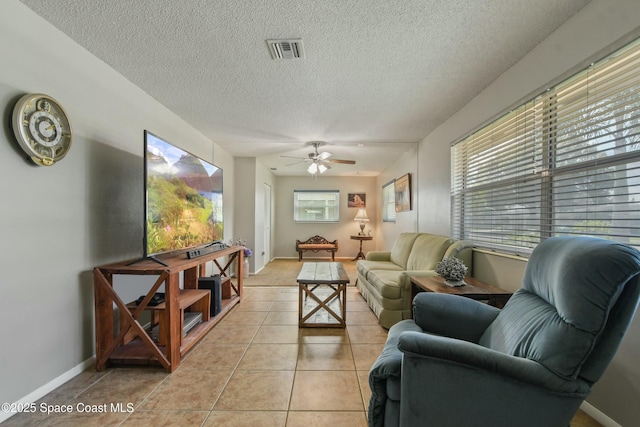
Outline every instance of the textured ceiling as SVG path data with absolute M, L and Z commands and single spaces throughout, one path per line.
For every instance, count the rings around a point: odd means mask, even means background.
M 312 150 L 305 143 L 316 139 L 328 142 L 321 151 L 331 151 L 335 158 L 358 160 L 356 166 L 337 164 L 326 174 L 371 176 L 380 173 L 482 90 L 586 4 L 590 0 L 272 0 L 62 0 L 21 0 L 22 2 L 233 155 L 257 157 L 277 175 L 305 175 L 306 165 L 285 166 L 293 161 L 280 155 L 305 156 Z M 302 38 L 305 59 L 272 60 L 265 40 L 279 38 Z

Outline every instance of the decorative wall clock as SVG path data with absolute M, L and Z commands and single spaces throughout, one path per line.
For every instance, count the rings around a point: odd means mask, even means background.
M 71 126 L 66 113 L 62 106 L 50 96 L 42 94 L 27 94 L 18 100 L 13 110 L 12 125 L 15 136 L 21 147 L 31 159 L 35 163 L 42 166 L 49 166 L 62 159 L 68 152 L 71 146 L 72 133 Z

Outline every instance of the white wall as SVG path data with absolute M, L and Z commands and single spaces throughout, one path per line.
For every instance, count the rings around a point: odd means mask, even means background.
M 305 240 L 315 235 L 319 235 L 331 241 L 337 239 L 339 247 L 335 257 L 352 258 L 359 252 L 359 241 L 349 239 L 351 235 L 356 235 L 360 231 L 358 222 L 353 221 L 358 209 L 347 207 L 347 201 L 348 193 L 366 193 L 366 209 L 370 221 L 366 226 L 365 231 L 372 227 L 373 241 L 363 241 L 363 253 L 372 250 L 378 245 L 376 226 L 378 219 L 380 191 L 377 185 L 375 177 L 341 177 L 319 176 L 317 180 L 310 176 L 298 177 L 288 177 L 278 176 L 276 180 L 275 204 L 274 257 L 298 257 L 295 247 L 296 239 Z M 338 223 L 293 223 L 293 190 L 340 190 L 340 219 Z M 304 255 L 308 257 L 330 257 L 329 252 L 320 252 L 316 254 L 311 252 Z
M 55 382 L 82 366 L 94 353 L 94 321 L 92 268 L 97 265 L 141 256 L 143 251 L 143 130 L 147 129 L 220 166 L 224 171 L 225 236 L 233 230 L 234 165 L 232 157 L 127 80 L 98 60 L 16 0 L 4 0 L 0 17 L 0 105 L 3 125 L 0 137 L 0 192 L 3 200 L 0 206 L 0 234 L 2 238 L 2 255 L 0 259 L 0 343 L 0 402 L 14 402 L 26 396 L 37 398 L 59 384 Z M 62 161 L 52 167 L 37 167 L 27 160 L 15 141 L 9 125 L 13 106 L 20 96 L 30 92 L 43 92 L 56 98 L 67 110 L 74 130 L 71 151 Z M 136 296 L 141 293 L 135 289 L 130 292 Z
M 401 212 L 396 212 L 396 222 L 380 222 L 378 225 L 378 238 L 376 242 L 376 247 L 380 250 L 390 250 L 400 233 L 405 232 L 416 232 L 418 229 L 418 217 L 420 211 L 427 215 L 433 215 L 433 209 L 420 209 L 420 203 L 418 200 L 418 192 L 417 185 L 418 179 L 417 147 L 409 151 L 377 177 L 377 189 L 380 194 L 383 186 L 392 180 L 399 178 L 408 173 L 411 175 L 411 186 L 412 210 Z M 380 205 L 377 213 L 378 218 L 382 218 L 382 207 Z M 443 234 L 448 235 L 448 230 Z M 446 208 L 449 203 L 447 199 Z M 377 197 L 381 199 L 381 194 Z
M 419 166 L 419 231 L 450 233 L 449 209 L 443 207 L 448 206 L 450 186 L 450 144 L 519 103 L 572 73 L 578 67 L 586 65 L 634 38 L 640 35 L 640 2 L 636 0 L 594 0 L 449 119 L 421 141 L 418 152 Z M 640 345 L 640 316 L 637 315 L 616 356 L 602 379 L 595 386 L 588 402 L 607 416 L 622 425 L 636 425 L 640 419 L 640 367 L 637 362 Z M 512 290 L 518 287 L 526 262 L 476 252 L 474 259 L 474 274 L 487 281 Z M 434 205 L 444 208 L 440 210 L 433 209 Z

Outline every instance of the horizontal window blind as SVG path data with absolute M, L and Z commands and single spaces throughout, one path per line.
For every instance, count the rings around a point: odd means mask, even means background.
M 395 179 L 385 184 L 382 188 L 382 218 L 384 222 L 395 222 L 396 218 L 395 201 L 395 194 L 394 189 Z
M 452 236 L 472 240 L 479 246 L 515 253 L 528 253 L 542 240 L 553 235 L 582 234 L 595 235 L 640 246 L 640 45 L 635 42 L 515 109 L 452 147 L 452 180 L 451 184 L 452 218 Z
M 294 190 L 294 222 L 339 222 L 339 191 L 324 191 L 302 190 Z

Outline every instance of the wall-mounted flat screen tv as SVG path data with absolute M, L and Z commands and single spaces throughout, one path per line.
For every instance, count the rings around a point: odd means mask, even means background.
M 208 162 L 172 144 L 150 132 L 144 131 L 145 147 L 145 192 L 146 196 L 145 217 L 145 258 L 162 253 L 183 250 L 223 240 L 223 170 Z

